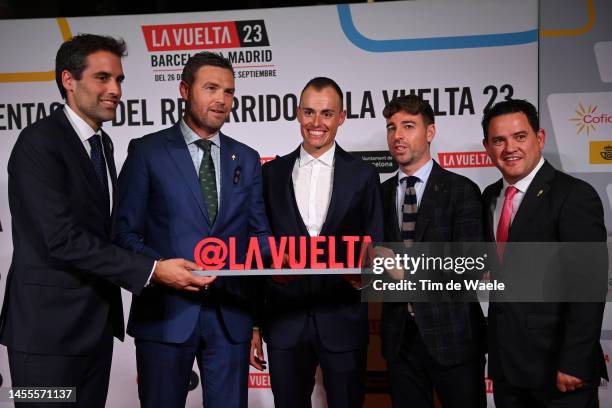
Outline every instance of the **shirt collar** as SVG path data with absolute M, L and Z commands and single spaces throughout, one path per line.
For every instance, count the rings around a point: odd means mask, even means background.
M 412 175 L 418 178 L 419 182 L 426 183 L 433 167 L 433 159 L 429 159 L 429 161 L 427 162 Z M 410 176 L 403 172 L 401 168 L 400 168 L 397 174 L 397 180 L 398 184 L 401 183 L 402 178 Z
M 520 180 L 516 182 L 513 186 L 519 190 L 520 192 L 525 193 L 537 173 L 544 164 L 544 159 L 545 158 L 541 157 L 538 163 L 532 171 L 526 176 Z M 503 178 L 503 186 L 502 191 L 504 191 L 510 184 Z
M 75 112 L 69 107 L 66 103 L 64 106 L 64 111 L 67 117 L 73 128 L 82 142 L 86 141 L 95 134 L 100 134 L 100 130 L 96 131 Z
M 309 164 L 313 161 L 317 160 L 329 167 L 332 167 L 336 144 L 333 141 L 332 147 L 327 151 L 317 158 L 314 157 L 304 150 L 303 144 L 300 145 L 299 166 L 303 167 Z
M 180 126 L 183 137 L 187 145 L 192 144 L 202 138 L 189 127 L 183 119 L 180 119 Z M 209 138 L 208 138 L 215 146 L 220 147 L 220 132 L 218 131 Z

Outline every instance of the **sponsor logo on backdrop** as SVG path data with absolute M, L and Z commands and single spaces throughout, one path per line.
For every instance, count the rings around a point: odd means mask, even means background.
M 264 20 L 243 20 L 237 21 L 207 22 L 155 25 L 146 25 L 141 27 L 146 45 L 150 55 L 150 62 L 155 82 L 175 81 L 180 80 L 183 67 L 191 55 L 204 50 L 215 52 L 221 54 L 231 62 L 234 68 L 236 78 L 268 78 L 278 76 Z
M 589 164 L 612 164 L 612 140 L 608 141 L 593 141 L 589 142 Z
M 386 173 L 391 173 L 397 171 L 398 167 L 396 162 L 388 151 L 357 151 L 353 152 L 349 152 L 355 157 L 358 158 L 366 163 L 371 165 L 375 167 L 379 174 Z
M 493 392 L 493 382 L 490 378 L 486 377 L 485 379 L 486 391 L 487 394 L 492 394 Z
M 249 373 L 249 380 L 248 387 L 253 389 L 262 388 L 271 388 L 270 376 L 269 373 Z
M 446 168 L 469 168 L 490 167 L 494 166 L 492 162 L 485 151 L 477 151 L 475 152 L 444 152 L 438 153 L 438 157 L 441 167 Z
M 263 165 L 265 163 L 273 160 L 276 159 L 277 156 L 268 156 L 264 157 L 260 157 L 260 163 Z
M 575 111 L 575 116 L 569 119 L 571 121 L 575 123 L 577 134 L 586 133 L 587 136 L 596 131 L 600 125 L 612 125 L 612 113 L 601 113 L 598 109 L 597 105 L 589 105 L 586 108 L 580 101 L 577 108 Z

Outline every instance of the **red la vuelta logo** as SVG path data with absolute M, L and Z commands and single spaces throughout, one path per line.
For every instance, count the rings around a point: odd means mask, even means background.
M 287 263 L 290 269 L 304 269 L 308 264 L 311 269 L 340 268 L 359 268 L 372 241 L 370 236 L 343 236 L 339 238 L 332 236 L 292 237 L 268 237 L 273 269 L 282 269 Z M 257 269 L 264 269 L 261 251 L 257 237 L 250 237 L 244 263 L 239 263 L 237 254 L 236 237 L 230 237 L 227 244 L 223 240 L 213 237 L 208 237 L 201 240 L 194 249 L 194 261 L 205 270 L 219 270 L 228 265 L 230 270 Z M 338 244 L 347 249 L 345 254 L 336 254 L 336 248 Z M 355 255 L 359 248 L 359 255 Z

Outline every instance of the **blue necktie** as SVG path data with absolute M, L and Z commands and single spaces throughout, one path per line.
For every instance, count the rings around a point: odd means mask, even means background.
M 106 164 L 104 159 L 102 143 L 100 135 L 96 133 L 88 139 L 91 149 L 91 159 L 98 179 L 95 182 L 99 183 L 103 192 L 103 199 L 106 205 L 106 208 L 109 208 L 109 194 L 107 174 Z

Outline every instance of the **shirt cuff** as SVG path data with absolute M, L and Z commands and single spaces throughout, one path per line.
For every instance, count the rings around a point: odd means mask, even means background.
M 153 285 L 153 283 L 151 281 L 152 277 L 158 262 L 158 260 L 155 260 L 152 268 L 148 278 L 144 287 L 146 287 L 145 288 Z

